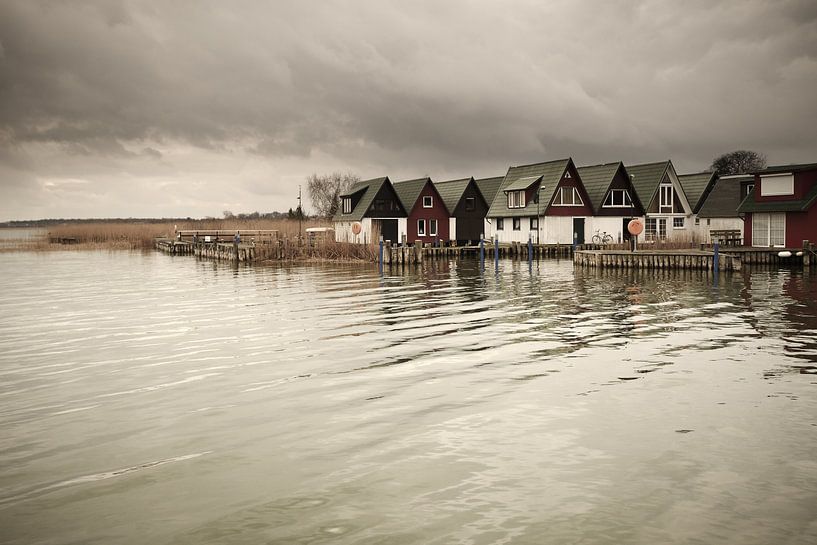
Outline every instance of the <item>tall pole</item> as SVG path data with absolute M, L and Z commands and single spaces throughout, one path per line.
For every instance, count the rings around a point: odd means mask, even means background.
M 299 226 L 298 237 L 299 245 L 301 240 L 302 226 L 302 220 L 303 214 L 302 207 L 301 186 L 299 183 L 299 187 L 298 202 L 299 200 L 298 210 Z

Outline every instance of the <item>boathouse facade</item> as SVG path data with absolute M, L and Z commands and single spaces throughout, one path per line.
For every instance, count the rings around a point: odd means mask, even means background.
M 817 163 L 809 164 L 778 166 L 769 167 L 754 174 L 754 185 L 740 204 L 738 212 L 745 215 L 745 244 L 749 246 L 800 248 L 804 240 L 817 241 Z
M 424 243 L 431 243 L 450 240 L 450 214 L 442 198 L 429 177 L 399 182 L 393 184 L 394 190 L 407 214 L 405 234 L 409 243 L 420 241 Z M 398 240 L 402 240 L 402 232 Z
M 441 182 L 435 182 L 434 185 L 451 215 L 449 222 L 449 229 L 450 239 L 460 244 L 476 243 L 484 232 L 484 220 L 487 214 L 489 205 L 473 177 Z
M 609 234 L 615 243 L 627 242 L 632 238 L 628 230 L 628 224 L 633 219 L 644 217 L 644 208 L 633 186 L 629 175 L 621 162 L 596 165 L 579 167 L 578 171 L 581 181 L 584 186 L 594 213 L 589 241 L 596 232 L 602 237 L 604 233 Z
M 584 243 L 587 236 L 587 220 L 594 215 L 578 172 L 571 158 L 559 160 L 520 166 L 510 167 L 491 205 L 486 222 L 490 228 L 486 235 L 498 237 L 500 243 L 533 241 L 538 244 L 561 244 Z
M 740 245 L 744 238 L 744 221 L 738 213 L 738 208 L 742 200 L 747 194 L 747 187 L 754 184 L 754 177 L 747 175 L 735 175 L 719 176 L 715 174 L 709 174 L 712 178 L 707 188 L 694 208 L 694 222 L 696 231 L 700 236 L 700 242 L 707 242 L 733 237 L 732 244 Z M 679 177 L 686 190 L 685 175 Z
M 671 161 L 625 166 L 639 199 L 645 205 L 645 227 L 643 237 L 646 242 L 659 241 L 693 242 L 694 232 L 690 228 L 690 223 L 693 213 Z
M 333 219 L 335 228 L 335 241 L 369 244 L 378 240 L 380 236 L 387 240 L 398 241 L 401 233 L 407 233 L 407 213 L 387 176 L 355 183 L 346 194 L 340 196 L 340 207 Z

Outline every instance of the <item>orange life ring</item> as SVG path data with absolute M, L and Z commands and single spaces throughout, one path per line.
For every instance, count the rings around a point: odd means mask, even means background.
M 353 222 L 351 229 L 353 234 L 357 235 L 361 233 L 362 227 L 360 223 L 355 222 L 354 224 Z
M 631 234 L 636 236 L 642 233 L 644 229 L 644 224 L 638 219 L 632 219 L 628 224 L 628 230 Z

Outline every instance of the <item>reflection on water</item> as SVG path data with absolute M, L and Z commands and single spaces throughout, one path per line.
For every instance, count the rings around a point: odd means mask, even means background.
M 717 286 L 706 272 L 574 270 L 569 261 L 501 262 L 499 271 L 480 272 L 477 262 L 430 262 L 419 273 L 384 277 L 367 266 L 245 267 L 148 254 L 66 252 L 49 254 L 5 254 L 0 265 L 5 284 L 0 303 L 0 541 L 11 543 L 575 543 L 812 543 L 817 539 L 817 464 L 814 460 L 817 370 L 817 273 L 769 270 L 720 276 Z

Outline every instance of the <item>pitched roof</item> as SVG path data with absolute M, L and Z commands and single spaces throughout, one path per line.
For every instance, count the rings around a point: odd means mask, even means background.
M 588 166 L 578 167 L 577 170 L 590 200 L 591 207 L 597 212 L 601 207 L 605 196 L 619 168 L 623 168 L 623 164 L 620 162 Z
M 473 178 L 468 178 L 439 182 L 433 182 L 436 189 L 443 201 L 446 207 L 449 211 L 453 212 L 456 207 L 459 203 L 466 189 Z
M 806 211 L 817 202 L 817 184 L 814 184 L 808 193 L 802 199 L 782 201 L 777 201 L 755 202 L 754 196 L 757 188 L 753 189 L 743 200 L 738 208 L 738 212 L 742 213 L 751 212 L 786 212 L 791 211 L 795 212 Z
M 489 217 L 518 217 L 533 216 L 543 212 L 555 193 L 559 182 L 568 165 L 573 161 L 569 158 L 521 166 L 510 167 L 503 180 L 500 190 L 496 194 L 492 202 L 487 215 Z M 526 202 L 526 207 L 508 209 L 504 191 L 526 178 L 541 179 L 541 186 L 539 198 L 540 204 L 532 202 Z M 530 187 L 531 183 L 525 187 Z
M 631 178 L 632 183 L 639 199 L 645 208 L 649 207 L 664 175 L 669 167 L 670 161 L 659 162 L 628 166 L 625 167 Z
M 431 184 L 435 191 L 437 191 L 430 177 L 416 179 L 403 181 L 392 184 L 403 207 L 408 215 L 410 214 L 427 183 Z M 447 212 L 448 208 L 443 199 L 443 205 Z
M 356 205 L 350 214 L 342 214 L 342 206 L 333 218 L 334 221 L 361 221 L 379 190 L 384 183 L 389 181 L 388 177 L 381 177 L 355 183 L 345 194 L 341 195 L 341 198 L 347 197 L 351 197 L 358 193 L 363 192 Z
M 723 177 L 718 177 L 711 190 L 706 196 L 697 213 L 700 218 L 724 218 L 729 217 L 733 218 L 738 217 L 738 207 L 741 201 L 741 182 L 754 180 L 753 176 L 725 176 Z
M 711 186 L 715 183 L 716 177 L 716 173 L 712 172 L 704 172 L 700 173 L 679 175 L 678 178 L 684 192 L 694 212 L 697 213 L 705 201 L 707 190 L 711 190 Z
M 500 176 L 496 177 L 492 177 L 474 180 L 479 190 L 482 194 L 489 208 L 492 203 L 501 186 L 504 176 Z

